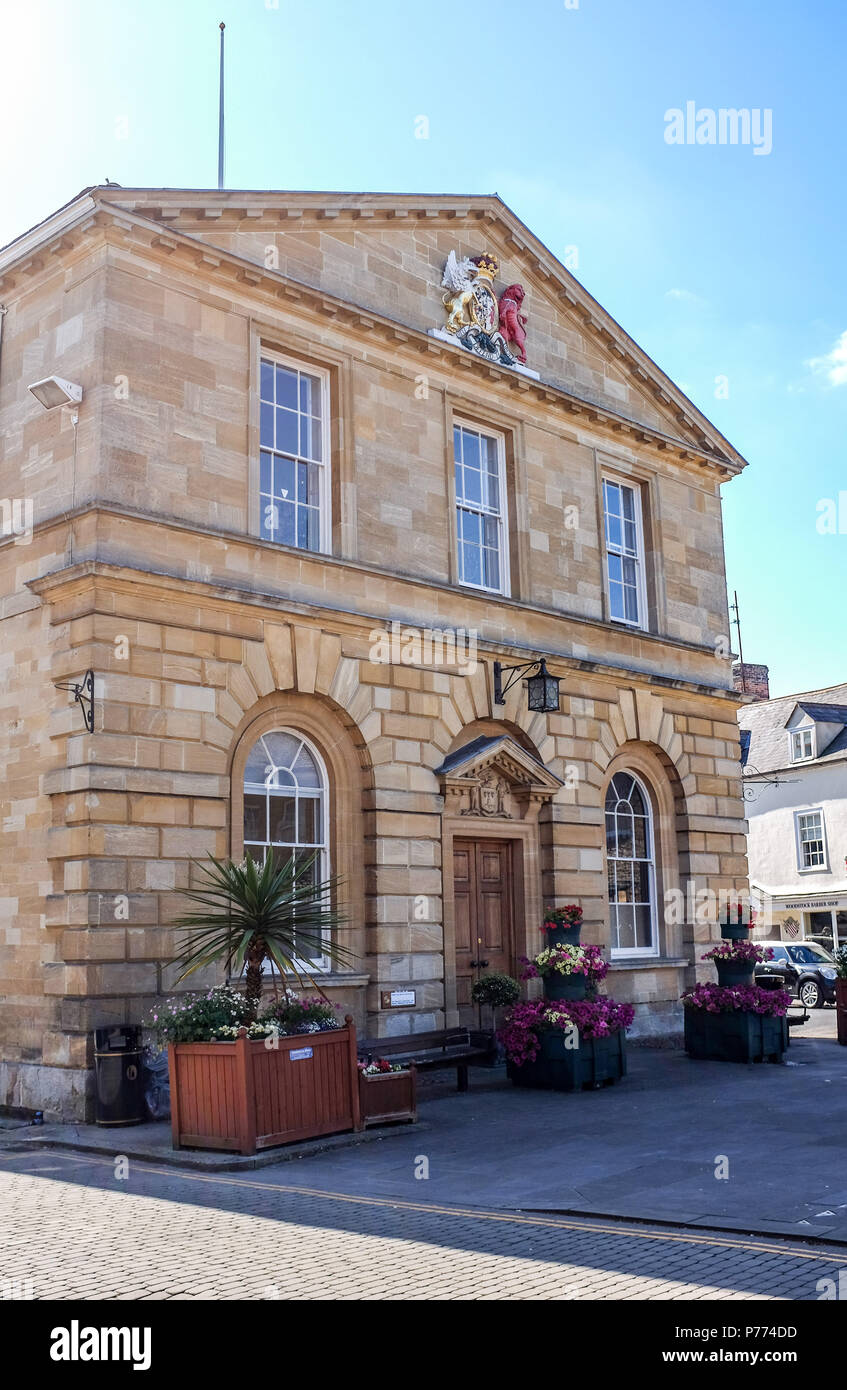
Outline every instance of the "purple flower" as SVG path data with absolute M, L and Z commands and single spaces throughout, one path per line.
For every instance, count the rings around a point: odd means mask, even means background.
M 720 960 L 754 962 L 769 960 L 773 958 L 773 951 L 768 947 L 755 942 L 740 940 L 727 940 L 714 947 L 702 956 L 701 960 Z
M 497 1033 L 509 1061 L 518 1066 L 535 1059 L 540 1045 L 540 1034 L 558 1029 L 568 1031 L 575 1027 L 581 1037 L 587 1039 L 609 1036 L 629 1027 L 634 1019 L 633 1005 L 618 1002 L 604 995 L 592 1000 L 572 1001 L 556 1001 L 540 1000 L 516 1004 L 508 1011 L 504 1025 Z
M 770 991 L 753 985 L 727 987 L 711 983 L 702 983 L 683 993 L 682 1000 L 685 1007 L 715 1013 L 740 1011 L 755 1013 L 762 1016 L 782 1017 L 786 1014 L 791 1000 L 790 994 L 783 990 Z
M 546 948 L 531 960 L 525 957 L 520 958 L 523 968 L 520 978 L 524 980 L 556 974 L 565 975 L 584 975 L 587 979 L 598 981 L 604 979 L 610 966 L 603 958 L 601 947 L 591 944 L 583 945 L 557 944 Z

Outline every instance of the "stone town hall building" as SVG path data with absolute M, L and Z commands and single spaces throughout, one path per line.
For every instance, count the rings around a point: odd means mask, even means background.
M 636 1003 L 636 1034 L 678 1032 L 680 996 L 707 928 L 663 909 L 670 889 L 743 888 L 747 876 L 736 707 L 723 639 L 728 630 L 719 488 L 745 461 L 498 198 L 91 188 L 0 253 L 3 540 L 0 544 L 2 758 L 0 902 L 0 1103 L 81 1117 L 89 1088 L 92 1026 L 136 1019 L 173 980 L 173 919 L 194 858 L 319 847 L 326 871 L 341 875 L 355 964 L 324 983 L 372 1036 L 472 1022 L 469 998 L 477 960 L 514 972 L 521 954 L 539 949 L 542 905 L 578 900 L 585 908 L 586 934 L 611 954 L 610 993 Z M 495 704 L 493 668 L 544 659 L 561 686 L 557 712 L 531 712 L 521 679 Z M 81 402 L 44 409 L 53 397 L 27 389 L 53 376 L 82 387 Z M 94 671 L 94 729 L 70 690 Z

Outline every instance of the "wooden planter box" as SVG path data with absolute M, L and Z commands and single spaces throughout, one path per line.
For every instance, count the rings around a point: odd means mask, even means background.
M 519 1066 L 509 1061 L 506 1072 L 515 1085 L 522 1087 L 571 1091 L 612 1084 L 620 1080 L 627 1072 L 624 1030 L 606 1037 L 579 1040 L 579 1046 L 575 1048 L 565 1047 L 565 1035 L 559 1029 L 554 1033 L 542 1033 L 540 1037 L 540 1049 L 534 1061 L 526 1062 Z
M 173 1147 L 206 1148 L 252 1154 L 262 1149 L 320 1136 L 361 1128 L 355 1026 L 349 1015 L 343 1028 L 318 1033 L 279 1037 L 275 1048 L 266 1047 L 264 1040 L 248 1040 L 245 1031 L 233 1042 L 183 1043 L 168 1047 Z
M 739 1062 L 781 1061 L 785 1050 L 789 1044 L 787 1018 L 772 1017 L 741 1011 L 713 1014 L 705 1010 L 684 1008 L 685 1045 L 688 1055 L 694 1059 Z
M 407 1070 L 369 1076 L 360 1071 L 358 1077 L 360 1110 L 362 1125 L 367 1126 L 399 1121 L 415 1122 L 417 1118 L 416 1099 L 416 1066 L 411 1062 Z

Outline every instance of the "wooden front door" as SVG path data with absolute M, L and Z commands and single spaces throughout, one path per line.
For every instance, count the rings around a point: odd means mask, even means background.
M 461 1024 L 475 1024 L 477 1016 L 476 1006 L 471 1001 L 471 986 L 480 975 L 495 971 L 514 974 L 514 913 L 512 841 L 492 839 L 453 839 L 455 941 L 457 998 Z M 476 965 L 481 961 L 488 962 L 485 966 Z

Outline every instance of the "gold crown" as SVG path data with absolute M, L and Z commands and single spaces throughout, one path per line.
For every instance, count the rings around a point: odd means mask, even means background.
M 499 262 L 497 256 L 487 252 L 474 259 L 479 274 L 489 279 L 496 275 L 499 269 Z

